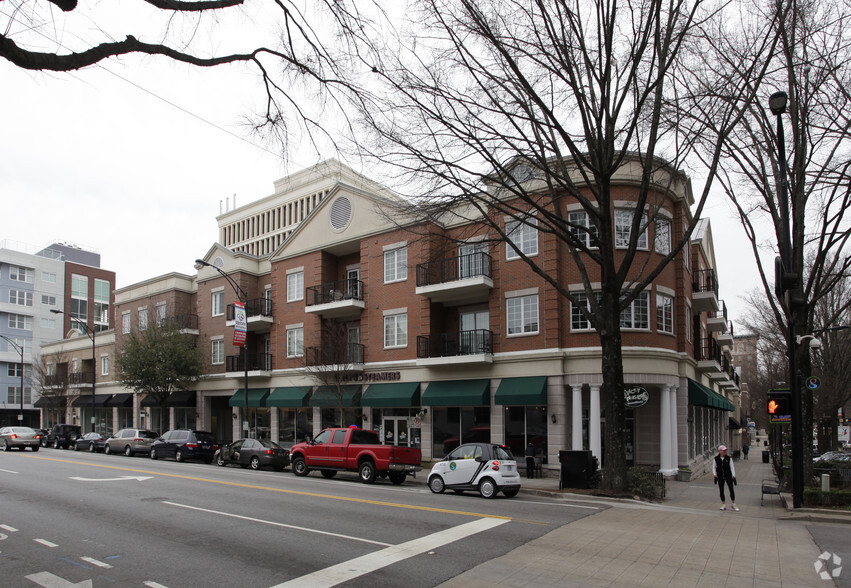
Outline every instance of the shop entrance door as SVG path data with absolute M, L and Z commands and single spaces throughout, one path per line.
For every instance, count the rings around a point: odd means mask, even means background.
M 411 436 L 408 427 L 408 417 L 404 416 L 383 416 L 383 443 L 387 445 L 411 446 Z

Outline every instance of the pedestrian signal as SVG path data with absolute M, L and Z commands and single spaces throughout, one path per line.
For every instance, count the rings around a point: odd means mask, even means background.
M 791 395 L 789 390 L 771 390 L 768 394 L 767 410 L 769 417 L 769 422 L 773 424 L 782 423 L 791 423 Z

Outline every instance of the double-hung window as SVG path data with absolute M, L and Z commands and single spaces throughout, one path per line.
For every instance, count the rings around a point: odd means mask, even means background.
M 138 308 L 138 324 L 139 330 L 146 330 L 148 326 L 148 311 L 146 307 Z
M 387 348 L 407 347 L 408 328 L 407 311 L 387 311 L 393 314 L 385 314 L 384 319 L 384 347 Z
M 590 222 L 589 216 L 586 211 L 577 211 L 568 213 L 568 221 L 570 225 L 570 232 L 587 248 L 596 248 L 598 240 L 599 234 L 597 226 Z
M 537 294 L 513 297 L 506 299 L 507 331 L 507 335 L 533 334 L 539 332 L 539 319 L 538 298 Z
M 621 248 L 625 248 L 629 246 L 630 239 L 634 214 L 634 210 L 630 209 L 615 209 L 615 246 Z M 638 238 L 637 243 L 637 248 L 646 249 L 648 245 L 646 227 L 644 227 Z M 641 225 L 638 226 L 641 230 Z
M 621 311 L 620 322 L 621 328 L 628 329 L 649 329 L 649 296 L 648 292 L 641 292 L 630 304 L 628 307 Z
M 407 279 L 407 246 L 388 250 L 384 252 L 384 283 L 399 282 Z
M 538 242 L 537 219 L 533 217 L 528 217 L 522 220 L 515 219 L 507 220 L 505 227 L 506 234 L 509 240 L 506 244 L 506 259 L 509 260 L 521 258 L 518 250 L 528 257 L 535 256 L 538 252 Z
M 287 357 L 300 357 L 304 355 L 304 331 L 303 326 L 294 326 L 286 329 L 287 339 Z
M 656 302 L 657 312 L 657 331 L 663 333 L 673 334 L 674 330 L 673 321 L 674 316 L 673 307 L 674 298 L 670 296 L 662 294 L 657 294 Z
M 297 271 L 287 274 L 287 302 L 299 301 L 304 299 L 304 271 Z
M 224 342 L 223 338 L 211 340 L 211 364 L 216 365 L 220 365 L 224 363 Z
M 663 218 L 657 218 L 655 222 L 655 250 L 659 253 L 666 255 L 670 253 L 671 249 L 671 224 L 670 220 Z
M 571 330 L 587 330 L 592 329 L 592 324 L 588 317 L 583 313 L 582 309 L 585 309 L 586 313 L 590 313 L 591 309 L 589 297 L 584 293 L 578 293 L 574 295 L 578 302 L 571 302 Z M 601 297 L 597 293 L 597 301 Z
M 213 317 L 220 316 L 224 314 L 224 290 L 219 290 L 221 291 L 212 292 L 211 296 L 212 300 L 211 313 Z

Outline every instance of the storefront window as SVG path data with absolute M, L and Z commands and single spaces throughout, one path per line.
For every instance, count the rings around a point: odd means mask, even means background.
M 547 457 L 548 453 L 547 434 L 547 406 L 505 406 L 505 425 L 506 443 L 519 461 L 525 454 L 527 444 L 531 442 L 535 448 L 536 455 L 543 458 L 543 463 L 548 463 Z
M 243 431 L 243 437 L 253 437 L 259 439 L 271 439 L 271 409 L 268 407 L 262 407 L 256 408 L 250 407 L 247 412 L 246 419 L 253 434 L 249 435 L 249 431 Z
M 168 410 L 161 407 L 151 407 L 150 409 L 151 417 L 148 426 L 149 429 L 162 434 L 170 429 Z
M 341 412 L 339 407 L 325 408 L 321 409 L 321 428 L 338 427 L 348 427 L 353 425 L 359 427 L 363 427 L 363 409 L 360 407 L 348 407 L 343 410 L 341 419 Z
M 432 420 L 434 436 L 433 455 L 436 458 L 444 456 L 462 443 L 477 442 L 490 442 L 490 407 L 434 407 Z
M 118 412 L 118 420 L 116 424 L 116 429 L 129 428 L 133 426 L 133 408 L 119 408 L 117 412 Z
M 175 428 L 196 429 L 196 409 L 193 407 L 179 407 L 174 409 L 175 423 Z
M 304 441 L 307 435 L 312 435 L 313 431 L 313 408 L 281 408 L 279 415 L 279 442 L 283 447 L 288 447 L 298 442 Z

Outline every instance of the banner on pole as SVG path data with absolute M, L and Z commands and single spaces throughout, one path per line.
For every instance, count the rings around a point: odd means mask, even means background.
M 246 345 L 247 321 L 244 302 L 234 302 L 234 320 L 235 318 L 233 345 L 242 347 Z

